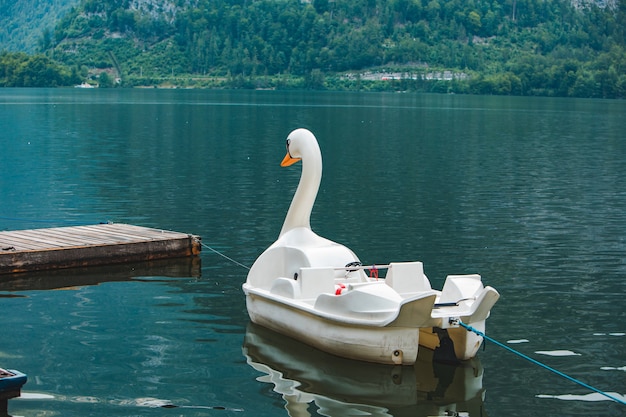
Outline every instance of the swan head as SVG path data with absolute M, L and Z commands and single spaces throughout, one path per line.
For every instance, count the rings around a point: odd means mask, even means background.
M 287 153 L 281 163 L 281 167 L 287 167 L 303 159 L 308 160 L 321 160 L 321 154 L 317 140 L 313 134 L 307 129 L 300 128 L 293 131 L 289 134 L 286 141 Z

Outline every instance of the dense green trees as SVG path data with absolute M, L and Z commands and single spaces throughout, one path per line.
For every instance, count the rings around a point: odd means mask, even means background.
M 602 7 L 593 2 L 578 2 L 575 8 L 569 0 L 383 0 L 202 0 L 173 0 L 158 2 L 132 2 L 128 0 L 84 0 L 40 43 L 47 53 L 71 67 L 100 74 L 102 69 L 115 67 L 125 85 L 156 83 L 166 78 L 177 84 L 183 76 L 186 80 L 222 80 L 226 85 L 244 87 L 285 87 L 285 80 L 301 79 L 300 87 L 407 89 L 467 93 L 626 98 L 626 0 L 618 0 L 616 8 Z M 373 81 L 348 75 L 372 70 L 387 71 L 411 75 L 400 82 Z M 445 69 L 464 76 L 450 80 L 434 79 L 431 74 Z
M 69 71 L 64 67 L 45 56 L 41 55 L 30 56 L 24 53 L 14 53 L 2 52 L 0 55 L 0 87 L 49 87 L 64 86 L 81 83 L 81 79 L 77 71 Z

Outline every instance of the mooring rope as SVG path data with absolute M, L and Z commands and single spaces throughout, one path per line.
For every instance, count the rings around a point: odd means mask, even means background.
M 221 256 L 237 265 L 242 267 L 248 270 L 251 268 L 231 258 L 217 250 L 202 242 L 200 242 L 202 246 Z
M 537 365 L 586 388 L 602 395 L 610 399 L 623 405 L 626 405 L 626 401 L 620 399 L 614 396 L 563 373 L 524 354 L 488 336 L 476 329 L 458 320 L 458 324 L 467 330 L 481 336 L 486 340 L 499 346 Z

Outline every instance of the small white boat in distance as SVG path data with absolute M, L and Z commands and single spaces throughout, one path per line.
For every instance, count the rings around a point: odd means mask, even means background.
M 357 256 L 347 247 L 319 236 L 310 229 L 310 216 L 319 188 L 322 172 L 322 159 L 318 143 L 314 135 L 306 129 L 296 129 L 287 137 L 287 154 L 280 166 L 289 166 L 298 161 L 302 161 L 302 175 L 278 239 L 257 258 L 250 270 L 243 288 L 248 312 L 252 322 L 299 340 L 326 352 L 347 358 L 378 363 L 412 365 L 416 362 L 419 344 L 434 350 L 445 349 L 457 360 L 465 360 L 475 356 L 482 341 L 481 337 L 458 326 L 459 319 L 484 333 L 486 319 L 500 294 L 490 286 L 484 287 L 479 275 L 449 275 L 441 291 L 433 290 L 420 262 L 401 262 L 384 265 L 364 267 Z M 385 279 L 379 278 L 378 269 L 386 269 Z
M 90 84 L 86 82 L 83 82 L 83 83 L 73 86 L 76 88 L 91 89 L 95 88 L 95 86 Z

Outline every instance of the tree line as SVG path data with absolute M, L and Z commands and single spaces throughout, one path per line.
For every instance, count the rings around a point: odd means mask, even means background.
M 25 53 L 18 53 L 0 52 L 0 87 L 55 87 L 73 85 L 81 82 L 81 78 L 77 71 L 76 67 L 70 68 L 60 64 L 43 55 L 39 54 L 31 56 Z
M 594 2 L 571 2 L 567 0 L 394 0 L 220 0 L 172 1 L 169 8 L 148 3 L 142 10 L 128 0 L 85 0 L 58 24 L 53 33 L 48 33 L 42 52 L 69 67 L 76 73 L 113 67 L 111 55 L 120 63 L 122 84 L 131 85 L 168 79 L 222 80 L 227 86 L 250 87 L 282 87 L 286 80 L 298 79 L 302 88 L 397 89 L 467 93 L 622 98 L 626 96 L 626 0 L 619 0 L 614 7 L 602 7 Z M 410 78 L 386 82 L 368 82 L 359 78 L 361 73 L 372 70 L 395 71 L 412 74 Z M 426 74 L 440 69 L 450 69 L 469 76 L 451 80 L 430 79 Z

